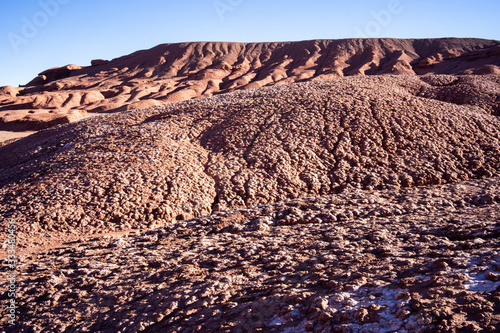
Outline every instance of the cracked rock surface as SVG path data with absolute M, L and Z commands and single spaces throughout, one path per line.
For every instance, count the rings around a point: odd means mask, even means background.
M 363 332 L 497 332 L 500 327 L 500 177 L 451 184 L 367 191 L 351 188 L 340 194 L 309 197 L 226 211 L 175 223 L 142 233 L 133 233 L 120 237 L 108 236 L 83 239 L 48 252 L 23 256 L 19 266 L 18 309 L 22 316 L 15 330 L 4 325 L 4 332 Z M 6 287 L 2 270 L 1 288 Z
M 442 76 L 434 80 L 457 82 L 455 86 L 474 95 L 478 86 L 485 87 L 481 93 L 490 97 L 480 99 L 484 107 L 473 98 L 459 103 L 439 101 L 441 85 L 435 91 L 426 78 L 404 76 L 354 77 L 265 88 L 194 101 L 94 118 L 44 131 L 0 148 L 0 214 L 6 218 L 17 218 L 21 249 L 75 238 L 79 235 L 150 228 L 223 210 L 281 201 L 294 198 L 340 193 L 352 187 L 367 190 L 432 185 L 498 176 L 500 168 L 500 121 L 492 112 L 499 100 L 499 76 L 485 76 Z M 432 91 L 437 95 L 421 97 L 422 88 Z

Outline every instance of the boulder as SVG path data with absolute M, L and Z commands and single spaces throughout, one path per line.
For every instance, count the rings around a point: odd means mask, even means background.
M 91 66 L 99 66 L 104 65 L 110 62 L 108 61 L 110 60 L 100 59 L 95 59 L 91 61 Z

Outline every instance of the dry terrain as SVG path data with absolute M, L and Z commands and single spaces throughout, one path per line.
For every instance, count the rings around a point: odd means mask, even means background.
M 95 61 L 92 67 L 52 69 L 22 88 L 2 87 L 5 99 L 0 101 L 0 121 L 9 135 L 31 129 L 39 132 L 0 144 L 0 213 L 3 223 L 15 218 L 19 258 L 16 302 L 19 317 L 15 327 L 9 326 L 5 314 L 0 317 L 2 332 L 478 332 L 500 332 L 500 50 L 499 42 L 472 39 L 410 40 L 375 39 L 286 43 L 195 43 L 164 45 L 110 61 Z M 53 107 L 42 106 L 30 115 L 10 120 L 8 113 L 33 109 L 28 99 L 54 101 Z M 7 255 L 7 228 L 0 229 L 1 259 Z M 0 288 L 7 290 L 8 266 L 0 270 Z M 79 105 L 63 107 L 68 94 L 78 94 Z M 0 295 L 2 305 L 10 301 L 6 292 Z
M 500 42 L 491 40 L 450 38 L 413 40 L 389 39 L 356 39 L 266 43 L 233 43 L 209 42 L 166 44 L 109 61 L 103 60 L 93 60 L 91 66 L 68 65 L 47 70 L 23 87 L 17 88 L 10 86 L 0 88 L 0 131 L 12 131 L 21 132 L 41 129 L 78 120 L 93 114 L 116 112 L 164 104 L 240 90 L 354 75 L 379 75 L 383 74 L 402 75 L 447 74 L 500 74 Z
M 246 209 L 236 209 L 177 223 L 143 233 L 131 233 L 124 237 L 92 237 L 68 244 L 64 248 L 22 258 L 19 289 L 22 318 L 16 332 L 46 331 L 69 332 L 321 332 L 498 332 L 500 325 L 500 177 L 455 184 L 376 191 L 349 190 L 342 194 L 303 198 Z

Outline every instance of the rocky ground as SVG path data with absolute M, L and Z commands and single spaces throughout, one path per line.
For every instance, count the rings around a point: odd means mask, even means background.
M 18 296 L 20 317 L 19 326 L 6 332 L 337 332 L 498 332 L 500 325 L 500 178 L 494 178 L 444 185 L 373 191 L 350 189 L 341 194 L 304 198 L 242 209 L 233 209 L 194 219 L 179 222 L 143 233 L 133 233 L 120 237 L 86 238 L 49 252 L 23 256 L 19 266 Z M 2 275 L 2 290 L 5 286 L 5 269 Z

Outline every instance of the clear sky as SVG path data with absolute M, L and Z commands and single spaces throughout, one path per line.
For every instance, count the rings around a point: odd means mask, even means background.
M 165 43 L 189 41 L 235 41 L 244 42 L 305 40 L 310 39 L 333 39 L 359 37 L 427 38 L 442 37 L 474 37 L 500 40 L 500 0 L 359 0 L 355 1 L 301 0 L 140 0 L 133 1 L 121 0 L 0 0 L 0 86 L 25 84 L 45 69 L 68 64 L 89 65 L 91 60 L 99 58 L 110 59 Z

